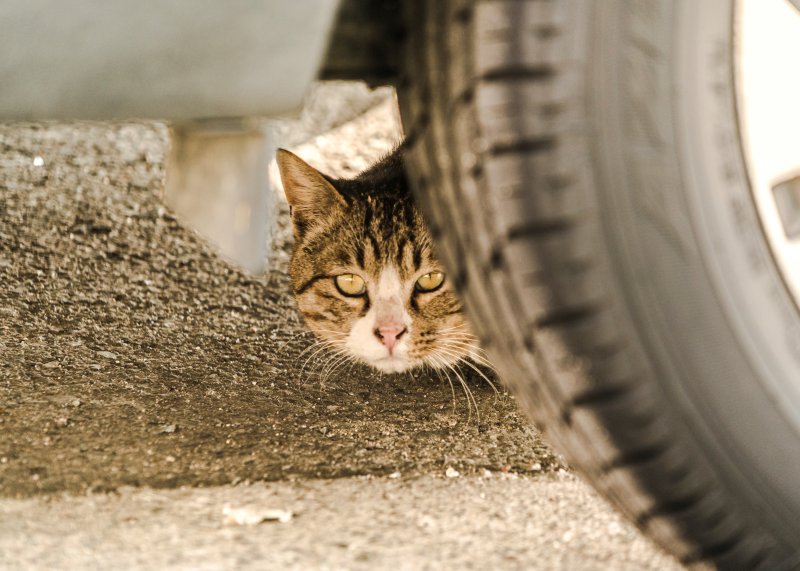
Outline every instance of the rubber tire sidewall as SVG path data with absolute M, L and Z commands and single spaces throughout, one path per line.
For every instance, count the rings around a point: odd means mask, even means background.
M 771 256 L 757 216 L 741 148 L 737 119 L 734 73 L 734 1 L 672 2 L 647 3 L 604 0 L 593 21 L 593 66 L 588 98 L 596 130 L 592 149 L 606 240 L 626 301 L 645 350 L 670 401 L 728 489 L 785 544 L 796 546 L 800 535 L 800 445 L 800 317 Z

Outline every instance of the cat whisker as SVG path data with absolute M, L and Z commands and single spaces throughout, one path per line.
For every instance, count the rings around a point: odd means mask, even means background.
M 353 368 L 359 365 L 359 361 L 355 358 L 351 358 L 349 362 L 349 365 L 346 374 L 348 379 L 349 379 L 352 372 Z
M 310 361 L 319 354 L 327 350 L 332 350 L 332 343 L 325 341 L 323 341 L 316 344 L 317 348 L 305 361 L 301 367 L 299 373 L 302 374 Z
M 463 359 L 457 364 L 462 365 L 466 365 L 474 371 L 487 382 L 492 389 L 494 393 L 495 397 L 495 403 L 500 396 L 500 392 L 494 382 L 491 381 L 487 375 L 486 375 L 477 367 L 468 360 Z
M 451 345 L 455 346 L 456 345 L 470 352 L 473 356 L 476 355 L 483 359 L 483 363 L 490 368 L 495 369 L 488 360 L 488 356 L 483 348 L 479 346 L 475 337 L 461 335 L 459 336 L 448 336 L 442 339 L 442 343 L 446 346 Z
M 295 357 L 294 364 L 296 364 L 304 355 L 310 351 L 314 351 L 309 358 L 313 357 L 317 353 L 320 348 L 324 348 L 328 346 L 327 342 L 323 341 L 318 341 L 307 347 L 302 351 Z M 302 371 L 303 366 L 300 370 Z
M 480 349 L 475 346 L 459 342 L 453 342 L 448 340 L 444 345 L 445 348 L 451 349 L 457 352 L 466 352 L 470 353 L 468 357 L 463 357 L 462 359 L 469 358 L 486 367 L 490 369 L 496 373 L 497 372 L 495 368 L 481 352 L 475 352 L 473 353 L 469 350 Z
M 455 414 L 457 404 L 455 390 L 452 382 L 449 378 L 447 379 L 451 390 L 453 409 L 453 413 Z M 436 373 L 439 379 L 443 382 L 443 378 L 438 368 L 429 366 L 430 369 Z
M 328 341 L 324 340 L 318 339 L 308 346 L 301 351 L 295 358 L 295 362 L 300 359 L 303 355 L 309 351 L 319 347 L 328 343 Z
M 476 398 L 463 377 L 455 367 L 451 364 L 447 364 L 446 367 L 445 372 L 449 369 L 456 377 L 459 381 L 464 391 L 467 396 L 469 402 L 471 398 L 472 404 L 475 408 L 477 421 L 480 422 L 480 411 L 477 402 Z M 468 423 L 471 418 L 471 414 L 468 414 Z
M 324 362 L 317 368 L 316 375 L 320 382 L 324 383 L 327 377 L 326 373 L 330 368 L 334 366 L 337 360 L 341 358 L 342 354 L 337 351 L 333 350 L 324 356 Z
M 342 351 L 340 351 L 331 358 L 332 364 L 327 365 L 323 370 L 322 375 L 321 384 L 324 384 L 330 378 L 333 373 L 345 364 L 351 359 L 350 355 Z
M 286 346 L 295 341 L 299 338 L 311 335 L 315 335 L 315 332 L 310 330 L 306 330 L 297 332 L 291 335 L 275 350 L 279 351 L 283 350 Z M 319 332 L 323 332 L 343 337 L 347 336 L 344 333 L 332 330 L 318 330 Z M 293 331 L 290 329 L 284 329 L 275 331 L 288 332 Z
M 484 358 L 479 355 L 475 355 L 471 355 L 463 356 L 461 360 L 466 361 L 473 361 L 478 364 L 490 370 L 495 373 L 497 373 L 496 369 Z M 463 351 L 459 348 L 458 351 L 460 353 Z
M 436 330 L 438 334 L 448 333 L 453 332 L 457 332 L 464 333 L 468 325 L 464 323 L 459 325 L 445 328 L 438 329 Z M 466 334 L 472 335 L 470 332 Z
M 477 337 L 463 333 L 456 332 L 452 332 L 445 335 L 441 335 L 440 338 L 457 341 L 465 342 L 475 346 L 476 348 L 480 348 Z
M 278 347 L 277 347 L 276 351 L 280 352 L 288 345 L 296 340 L 300 337 L 308 335 L 314 332 L 307 330 L 293 334 Z M 291 331 L 289 330 L 277 330 L 280 331 Z
M 440 381 L 444 383 L 444 379 L 441 375 L 439 371 L 439 365 L 434 355 L 426 355 L 422 360 L 422 366 L 423 370 L 428 370 L 436 373 Z M 455 394 L 452 383 L 450 383 L 451 391 L 453 395 L 454 410 L 455 412 Z
M 459 379 L 461 381 L 461 387 L 467 401 L 467 410 L 468 414 L 467 423 L 471 420 L 471 408 L 472 403 L 470 399 L 470 394 L 468 391 L 468 389 L 463 382 L 463 380 Z M 439 369 L 446 377 L 451 386 L 453 386 L 452 380 L 448 371 L 449 366 L 442 362 L 444 366 L 439 368 Z
M 316 333 L 328 333 L 337 337 L 338 338 L 343 338 L 347 337 L 347 333 L 340 331 L 335 330 L 323 329 L 316 328 L 314 331 Z
M 329 342 L 339 342 L 345 339 L 347 335 L 341 332 L 330 330 L 317 330 L 315 331 L 309 331 L 301 332 L 291 337 L 287 343 L 292 341 L 296 338 L 303 335 L 310 334 L 315 335 L 319 333 L 328 333 L 335 337 L 331 340 L 320 337 L 316 341 Z
M 327 347 L 329 353 L 323 356 L 322 366 L 318 367 L 319 372 L 315 375 L 320 381 L 320 387 L 322 387 L 327 379 L 329 370 L 335 367 L 341 357 L 345 354 L 343 350 L 334 348 L 332 345 Z
M 328 341 L 328 346 L 331 351 L 338 354 L 342 354 L 347 352 L 346 345 L 343 340 L 335 340 L 333 341 Z
M 431 361 L 437 366 L 434 370 L 443 372 L 447 378 L 452 390 L 452 380 L 449 371 L 452 371 L 458 380 L 467 400 L 468 410 L 468 423 L 471 419 L 471 409 L 474 406 L 478 420 L 480 419 L 480 414 L 477 402 L 472 392 L 469 388 L 462 375 L 456 370 L 443 353 L 437 352 L 430 355 Z
M 499 392 L 495 384 L 477 367 L 464 358 L 457 358 L 456 364 L 460 365 L 463 364 L 468 366 L 486 381 L 493 390 L 496 398 L 499 397 Z M 458 353 L 453 350 L 449 350 L 446 348 L 440 348 L 439 350 L 446 355 L 452 357 L 461 357 Z
M 337 369 L 340 362 L 339 360 L 334 361 L 335 357 L 330 358 L 325 366 L 325 370 L 319 374 L 319 384 L 320 388 L 325 386 L 329 378 L 331 373 Z
M 466 340 L 474 342 L 478 342 L 478 338 L 473 334 L 461 331 L 440 331 L 440 336 L 444 336 L 451 337 L 457 339 Z

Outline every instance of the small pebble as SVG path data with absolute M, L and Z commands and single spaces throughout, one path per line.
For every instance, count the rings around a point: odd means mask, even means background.
M 99 356 L 107 359 L 114 360 L 118 358 L 117 354 L 114 353 L 109 351 L 98 351 L 97 354 Z
M 232 524 L 253 526 L 266 521 L 276 521 L 282 523 L 287 523 L 292 519 L 293 515 L 292 511 L 270 509 L 264 510 L 259 510 L 245 507 L 239 508 L 233 508 L 227 503 L 223 508 L 224 520 L 226 524 Z
M 61 365 L 60 364 L 57 360 L 53 360 L 53 361 L 48 362 L 43 365 L 44 368 L 52 369 L 57 368 Z
M 451 467 L 448 467 L 445 472 L 445 476 L 448 478 L 456 478 L 460 476 L 460 472 L 455 469 Z

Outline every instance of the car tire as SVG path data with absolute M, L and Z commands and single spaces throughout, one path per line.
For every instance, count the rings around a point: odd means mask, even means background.
M 404 69 L 397 88 L 407 137 L 407 170 L 443 260 L 500 375 L 550 441 L 591 484 L 642 531 L 686 565 L 738 569 L 795 569 L 800 565 L 800 313 L 773 260 L 752 199 L 737 118 L 734 52 L 736 9 L 735 1 L 674 2 L 670 0 L 549 0 L 441 1 L 407 1 Z

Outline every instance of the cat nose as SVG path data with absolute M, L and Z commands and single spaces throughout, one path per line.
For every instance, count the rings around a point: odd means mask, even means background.
M 375 336 L 386 346 L 390 354 L 392 354 L 394 346 L 399 339 L 408 329 L 402 325 L 385 325 L 376 328 L 374 331 Z

